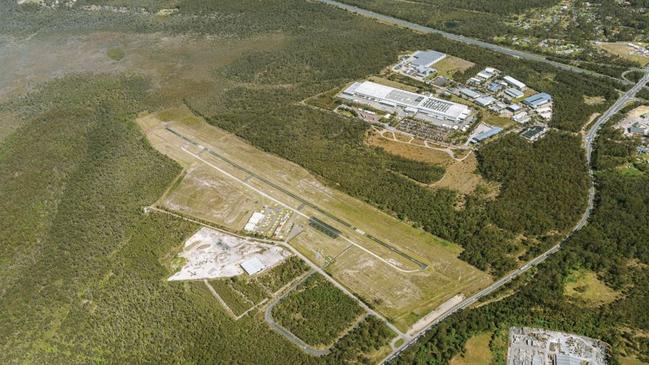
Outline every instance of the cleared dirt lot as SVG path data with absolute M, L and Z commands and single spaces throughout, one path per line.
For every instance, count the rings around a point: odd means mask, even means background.
M 325 265 L 335 279 L 368 302 L 383 301 L 376 304 L 376 309 L 394 319 L 397 326 L 405 329 L 419 318 L 458 293 L 468 294 L 487 285 L 492 280 L 489 276 L 457 258 L 461 250 L 459 246 L 442 240 L 396 219 L 360 201 L 327 187 L 299 166 L 259 150 L 241 140 L 192 116 L 187 110 L 178 109 L 162 114 L 169 122 L 163 123 L 155 113 L 137 119 L 153 146 L 188 168 L 200 164 L 212 166 L 221 180 L 228 179 L 242 190 L 252 193 L 293 209 L 295 214 L 290 223 L 304 227 L 304 232 L 288 242 L 319 265 Z M 308 217 L 314 216 L 340 231 L 339 238 L 331 238 L 308 225 Z M 426 264 L 424 270 L 412 261 L 408 257 Z M 223 220 L 213 222 L 223 225 Z
M 254 211 L 265 205 L 271 205 L 272 202 L 257 195 L 250 191 L 242 189 L 229 179 L 223 179 L 218 173 L 206 166 L 199 164 L 189 166 L 181 181 L 157 204 L 165 208 L 213 222 L 219 222 L 223 226 L 236 231 L 240 231 Z
M 414 139 L 412 143 L 404 143 L 386 138 L 375 132 L 370 132 L 365 141 L 368 145 L 378 147 L 383 149 L 389 153 L 415 160 L 443 166 L 446 171 L 442 179 L 432 184 L 431 187 L 438 188 L 446 188 L 457 191 L 464 194 L 468 194 L 474 191 L 478 185 L 482 184 L 497 193 L 497 187 L 485 181 L 477 172 L 477 161 L 474 153 L 470 151 L 468 156 L 460 161 L 451 158 L 447 152 L 416 145 Z

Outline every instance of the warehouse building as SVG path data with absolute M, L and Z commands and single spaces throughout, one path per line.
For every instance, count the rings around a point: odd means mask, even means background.
M 525 91 L 527 87 L 524 83 L 510 76 L 505 76 L 503 79 L 507 84 L 521 91 Z
M 501 132 L 502 132 L 503 129 L 499 127 L 491 127 L 491 128 L 483 131 L 476 134 L 471 137 L 470 142 L 475 144 L 481 142 L 494 136 Z
M 397 72 L 420 81 L 427 81 L 430 76 L 434 75 L 438 71 L 432 66 L 446 57 L 446 54 L 440 52 L 429 50 L 431 51 L 417 51 L 404 59 L 393 67 L 393 71 Z
M 436 51 L 431 50 L 427 51 L 417 51 L 410 56 L 406 61 L 416 66 L 429 67 L 440 61 L 446 57 L 446 54 Z
M 524 96 L 524 93 L 521 91 L 517 89 L 513 88 L 509 88 L 504 91 L 505 95 L 511 99 L 516 99 L 520 98 Z
M 552 102 L 552 98 L 549 94 L 545 93 L 538 93 L 534 95 L 527 98 L 523 101 L 524 104 L 529 106 L 535 109 L 542 106 Z
M 343 99 L 365 105 L 391 113 L 404 113 L 413 118 L 429 122 L 436 125 L 456 129 L 464 129 L 468 124 L 468 118 L 471 113 L 471 109 L 465 105 L 435 98 L 367 81 L 354 83 L 337 96 Z

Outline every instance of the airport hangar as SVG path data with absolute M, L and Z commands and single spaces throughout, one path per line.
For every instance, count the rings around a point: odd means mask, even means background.
M 416 119 L 426 121 L 438 126 L 455 129 L 466 129 L 470 123 L 468 118 L 472 111 L 468 106 L 419 94 L 367 81 L 362 82 L 356 82 L 340 93 L 339 97 L 356 103 L 363 104 L 391 113 L 397 112 L 399 108 Z

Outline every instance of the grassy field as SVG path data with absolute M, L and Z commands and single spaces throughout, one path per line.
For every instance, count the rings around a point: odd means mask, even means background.
M 266 205 L 272 205 L 272 201 L 259 196 L 249 191 L 240 189 L 231 179 L 225 179 L 212 169 L 203 165 L 192 165 L 179 183 L 168 194 L 164 196 L 158 204 L 165 208 L 205 220 L 218 223 L 222 226 L 240 232 L 252 213 Z
M 456 162 L 447 168 L 445 176 L 439 181 L 431 185 L 437 188 L 444 188 L 456 190 L 463 194 L 471 194 L 479 186 L 485 187 L 488 191 L 490 196 L 496 196 L 498 193 L 498 187 L 496 183 L 483 179 L 477 171 L 478 162 L 473 152 L 468 152 L 471 154 L 461 161 Z
M 455 73 L 459 72 L 463 72 L 474 66 L 475 64 L 471 62 L 451 55 L 447 55 L 444 59 L 436 63 L 433 67 L 437 69 L 439 75 L 451 78 Z
M 599 44 L 599 47 L 608 52 L 612 54 L 620 57 L 627 60 L 631 61 L 636 62 L 643 66 L 649 63 L 649 57 L 630 53 L 633 49 L 625 42 L 603 42 Z
M 446 153 L 441 151 L 405 143 L 400 143 L 383 137 L 377 132 L 371 131 L 364 142 L 371 146 L 381 148 L 390 153 L 401 156 L 405 158 L 411 159 L 433 164 L 441 165 L 446 167 L 452 164 L 453 162 L 452 158 Z
M 642 361 L 634 357 L 622 357 L 624 358 L 620 358 L 620 364 L 623 365 L 648 365 L 649 363 Z
M 621 294 L 605 285 L 603 282 L 598 279 L 595 272 L 583 270 L 573 272 L 568 278 L 564 290 L 565 295 L 571 298 L 576 299 L 592 306 L 598 306 L 610 303 L 621 297 Z
M 163 128 L 158 117 L 177 119 L 166 123 L 175 131 L 198 141 L 203 145 L 298 196 L 318 204 L 322 208 L 351 224 L 359 230 L 378 238 L 428 265 L 427 270 L 419 271 L 417 265 L 371 240 L 367 236 L 340 224 L 309 206 L 305 206 L 296 199 L 256 178 L 248 179 L 245 186 L 240 182 L 236 183 L 242 191 L 254 192 L 253 187 L 308 216 L 314 215 L 343 232 L 359 245 L 381 257 L 383 261 L 341 239 L 333 239 L 309 227 L 305 218 L 296 213 L 290 223 L 304 227 L 304 231 L 290 243 L 318 265 L 332 264 L 327 268 L 336 279 L 384 313 L 395 319 L 398 325 L 405 328 L 422 316 L 458 293 L 468 294 L 488 284 L 491 280 L 488 275 L 459 260 L 460 247 L 419 230 L 364 203 L 325 186 L 299 166 L 258 150 L 230 134 L 203 123 L 191 116 L 187 110 L 177 109 L 158 115 L 141 116 L 138 121 L 153 146 L 185 166 L 208 163 L 231 176 L 229 177 L 216 170 L 224 179 L 244 179 L 250 175 L 205 152 L 201 152 L 194 146 Z M 186 151 L 198 154 L 203 161 L 194 160 Z M 408 273 L 397 270 L 386 262 L 413 272 Z M 214 223 L 221 224 L 225 222 L 214 218 Z M 244 204 L 236 209 L 246 209 Z
M 465 345 L 464 352 L 453 357 L 449 363 L 449 365 L 490 365 L 492 358 L 492 354 L 489 345 L 491 338 L 491 333 L 487 332 L 475 336 L 469 339 Z

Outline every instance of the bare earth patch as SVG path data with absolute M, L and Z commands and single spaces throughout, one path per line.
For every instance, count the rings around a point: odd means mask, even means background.
M 438 62 L 434 66 L 440 75 L 450 77 L 455 73 L 464 71 L 474 66 L 475 64 L 469 61 L 453 56 L 448 55 L 444 59 Z
M 583 97 L 584 101 L 585 104 L 590 105 L 598 105 L 603 103 L 607 100 L 602 96 L 588 96 L 584 95 Z
M 181 270 L 170 277 L 168 281 L 197 280 L 236 276 L 245 273 L 240 265 L 247 260 L 257 259 L 267 268 L 272 267 L 291 255 L 289 251 L 277 246 L 265 244 L 229 235 L 203 227 L 185 242 L 183 251 L 178 255 L 186 259 L 186 263 Z
M 406 158 L 438 165 L 447 166 L 453 163 L 453 159 L 445 152 L 424 147 L 420 147 L 409 144 L 396 142 L 382 137 L 377 133 L 369 133 L 366 139 L 366 143 L 371 146 L 379 147 L 390 153 Z

